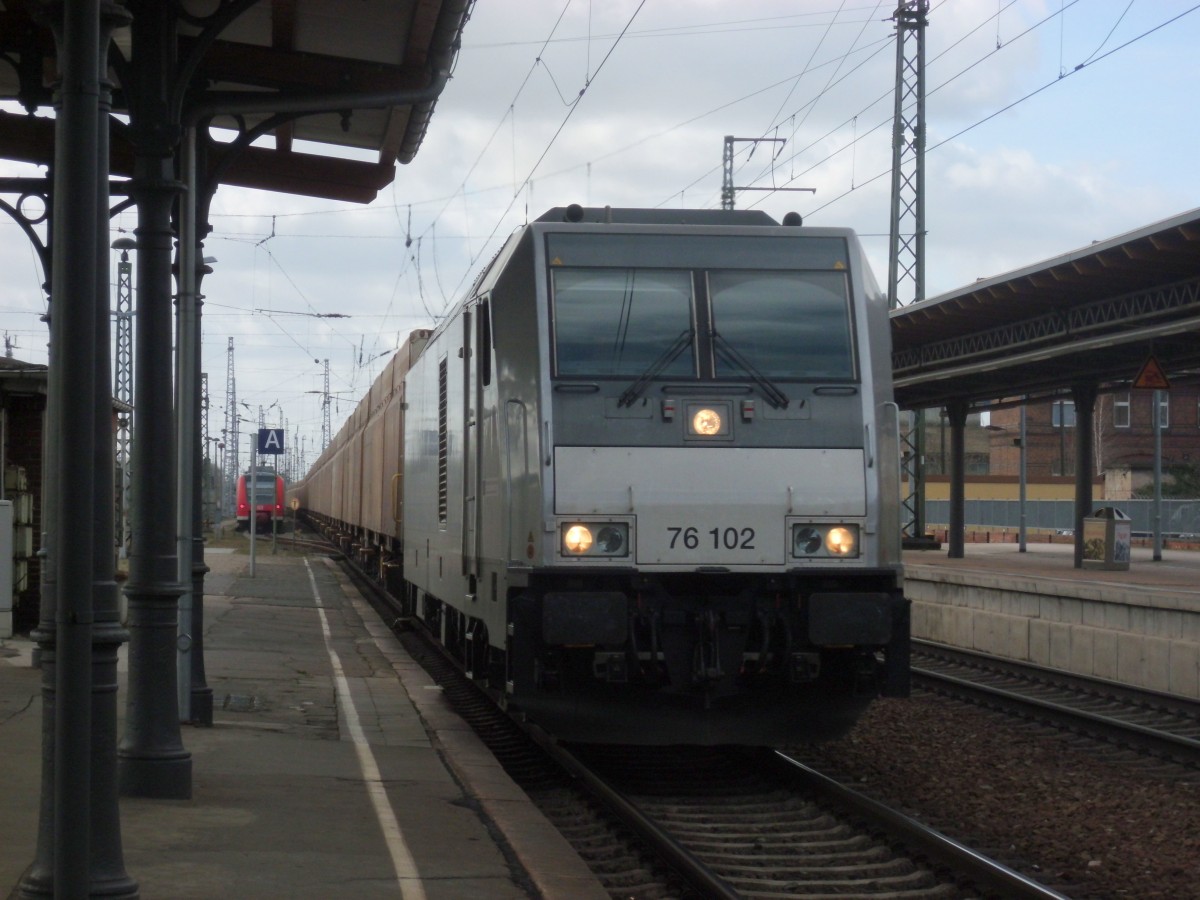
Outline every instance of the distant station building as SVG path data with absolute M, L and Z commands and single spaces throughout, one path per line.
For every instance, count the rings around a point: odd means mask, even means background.
M 13 632 L 27 632 L 37 623 L 39 614 L 40 580 L 40 560 L 37 554 L 41 548 L 43 495 L 43 440 L 47 399 L 47 366 L 30 363 L 8 357 L 0 357 L 0 468 L 3 472 L 3 486 L 0 499 L 12 502 L 13 523 L 11 572 L 13 601 L 12 628 Z
M 3 477 L 0 499 L 12 503 L 13 523 L 11 568 L 6 569 L 0 559 L 0 571 L 10 575 L 12 582 L 11 632 L 6 617 L 0 627 L 0 637 L 29 632 L 38 624 L 40 614 L 41 552 L 44 527 L 44 441 L 48 383 L 48 366 L 0 356 L 0 467 Z M 129 414 L 129 408 L 114 399 L 113 414 L 114 440 L 119 416 Z M 117 516 L 122 512 L 120 496 L 116 498 Z
M 1096 410 L 1095 472 L 1103 478 L 1103 498 L 1123 501 L 1152 486 L 1154 476 L 1154 390 L 1128 390 L 1099 395 Z M 1073 477 L 1076 434 L 1076 419 L 1073 401 L 1063 400 L 1026 407 L 1026 473 L 1030 481 L 1056 477 Z M 1200 471 L 1200 386 L 1188 384 L 1157 392 L 1161 425 L 1161 462 L 1165 483 L 1171 483 L 1180 468 Z M 1018 477 L 1020 462 L 1020 409 L 1012 408 L 993 411 L 986 432 L 989 437 L 989 475 Z

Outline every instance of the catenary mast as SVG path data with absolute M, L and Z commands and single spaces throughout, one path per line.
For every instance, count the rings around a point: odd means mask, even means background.
M 229 337 L 227 351 L 226 423 L 225 431 L 226 445 L 224 480 L 225 499 L 224 510 L 236 510 L 236 485 L 239 472 L 239 418 L 237 410 L 236 385 L 234 363 L 234 337 Z

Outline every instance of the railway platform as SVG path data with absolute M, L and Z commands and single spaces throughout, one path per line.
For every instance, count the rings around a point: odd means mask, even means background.
M 248 555 L 206 552 L 205 664 L 215 712 L 213 727 L 183 726 L 183 743 L 193 759 L 191 800 L 127 799 L 120 802 L 124 865 L 143 898 L 429 898 L 606 898 L 607 894 L 586 866 L 515 785 L 335 565 L 320 556 L 259 556 L 251 579 Z M 0 642 L 0 896 L 9 896 L 36 855 L 41 769 L 41 672 L 31 666 L 31 643 L 17 639 Z
M 913 603 L 912 636 L 1086 676 L 1105 679 L 1200 701 L 1200 551 L 1167 549 L 1154 561 L 1152 549 L 1133 546 L 1128 570 L 1075 569 L 1073 544 L 1029 542 L 1023 554 L 1015 543 L 966 543 L 962 559 L 949 559 L 944 550 L 904 551 L 906 594 Z

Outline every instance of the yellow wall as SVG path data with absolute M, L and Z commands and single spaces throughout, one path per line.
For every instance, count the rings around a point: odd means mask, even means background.
M 966 478 L 965 487 L 965 497 L 969 500 L 1019 500 L 1019 479 L 996 476 Z M 1075 495 L 1074 478 L 1050 478 L 1052 479 L 1028 480 L 1026 488 L 1027 500 L 1073 500 Z M 949 479 L 943 476 L 934 476 L 926 480 L 926 500 L 948 500 L 950 492 Z M 1098 479 L 1093 486 L 1093 500 L 1103 499 L 1103 479 Z

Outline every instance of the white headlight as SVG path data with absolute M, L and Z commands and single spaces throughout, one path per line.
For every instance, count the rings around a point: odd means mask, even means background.
M 584 554 L 593 546 L 593 537 L 590 529 L 583 525 L 572 525 L 565 530 L 563 539 L 564 547 L 568 553 L 577 554 Z
M 575 522 L 561 524 L 561 551 L 564 556 L 596 558 L 629 556 L 629 524 L 621 522 Z
M 692 429 L 695 434 L 706 436 L 712 436 L 721 433 L 722 425 L 722 420 L 720 415 L 716 410 L 706 407 L 695 412 L 692 418 Z
M 854 524 L 801 524 L 797 523 L 792 525 L 792 557 L 803 559 L 855 558 L 859 556 L 858 540 L 859 534 L 859 526 Z
M 856 536 L 853 530 L 842 526 L 838 526 L 830 529 L 825 538 L 825 546 L 831 554 L 837 556 L 850 556 L 856 554 Z

